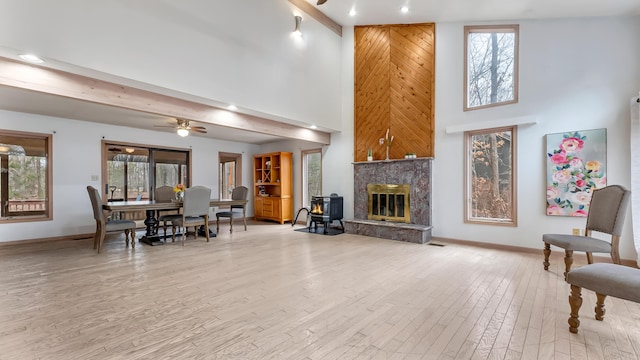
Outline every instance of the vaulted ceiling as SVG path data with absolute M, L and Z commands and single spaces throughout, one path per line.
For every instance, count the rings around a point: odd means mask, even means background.
M 317 0 L 304 0 L 342 26 L 378 24 L 433 22 L 474 22 L 527 19 L 603 16 L 636 15 L 640 14 L 640 0 L 524 0 L 520 1 L 506 0 L 327 0 L 323 5 L 316 5 Z M 157 124 L 170 124 L 175 118 L 169 115 L 145 112 L 100 104 L 12 87 L 0 86 L 0 109 L 105 123 L 116 125 L 129 126 L 134 118 L 136 127 L 160 131 L 175 131 L 169 127 L 158 129 Z M 200 136 L 259 144 L 275 141 L 286 138 L 275 133 L 257 132 L 250 128 L 230 127 L 206 124 L 208 133 Z M 401 6 L 407 6 L 408 12 L 400 12 Z M 320 137 L 328 135 L 319 131 Z M 171 16 L 182 16 L 179 12 Z M 349 14 L 350 10 L 354 10 L 354 15 Z M 0 57 L 4 55 L 0 50 Z

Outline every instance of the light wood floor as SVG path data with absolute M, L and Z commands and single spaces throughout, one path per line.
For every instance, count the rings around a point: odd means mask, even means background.
M 434 359 L 640 359 L 640 304 L 609 298 L 604 322 L 594 320 L 595 294 L 584 289 L 579 335 L 568 333 L 568 286 L 562 279 L 563 262 L 555 256 L 549 272 L 543 271 L 542 255 L 489 249 L 442 242 L 445 246 L 420 245 L 346 234 L 327 236 L 294 232 L 290 224 L 251 223 L 248 230 L 229 234 L 227 224 L 210 244 L 201 239 L 155 247 L 138 244 L 135 250 L 125 249 L 123 238 L 107 240 L 103 254 L 94 252 L 91 239 L 0 247 L 0 359 Z M 576 265 L 584 265 L 583 255 L 576 255 Z

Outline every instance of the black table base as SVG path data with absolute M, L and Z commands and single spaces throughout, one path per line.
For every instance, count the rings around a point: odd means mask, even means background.
M 170 237 L 173 236 L 169 234 L 165 235 L 161 235 L 156 231 L 156 227 L 157 221 L 155 218 L 155 210 L 146 210 L 146 218 L 144 222 L 146 229 L 145 235 L 139 239 L 139 242 L 153 246 L 163 245 L 166 237 Z M 206 236 L 205 227 L 201 226 L 198 230 L 198 236 Z M 216 237 L 216 233 L 209 228 L 209 237 Z M 175 237 L 183 235 L 179 233 Z

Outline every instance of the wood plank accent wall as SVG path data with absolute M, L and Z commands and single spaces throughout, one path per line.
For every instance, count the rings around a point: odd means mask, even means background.
M 368 148 L 372 148 L 374 160 L 385 159 L 386 146 L 379 144 L 379 140 L 390 128 L 390 134 L 395 136 L 389 155 L 390 159 L 402 159 L 406 153 L 414 153 L 419 157 L 434 157 L 434 148 L 435 23 L 426 24 L 355 26 L 355 90 L 354 161 L 366 161 Z

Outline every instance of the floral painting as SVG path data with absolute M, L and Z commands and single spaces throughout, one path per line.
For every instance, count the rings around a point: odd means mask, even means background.
M 547 206 L 546 211 L 547 215 L 587 217 L 588 213 L 592 190 L 606 186 L 606 129 L 595 129 L 546 135 L 547 169 Z

